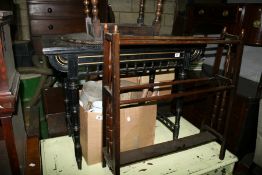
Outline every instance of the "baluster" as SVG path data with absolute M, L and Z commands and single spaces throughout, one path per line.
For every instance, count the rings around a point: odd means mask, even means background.
M 98 0 L 91 0 L 92 5 L 92 9 L 93 21 L 99 20 L 98 19 L 98 7 L 97 9 Z
M 155 18 L 152 25 L 153 25 L 154 29 L 153 27 L 153 35 L 159 35 L 160 27 L 161 9 L 162 11 L 162 0 L 158 0 L 157 3 L 157 7 L 155 15 Z
M 221 131 L 221 127 L 224 114 L 225 110 L 225 106 L 227 94 L 227 91 L 224 91 L 222 95 L 222 97 L 220 107 L 219 113 L 217 121 L 217 130 L 220 131 Z M 229 45 L 229 46 L 225 60 L 224 67 L 224 75 L 225 77 L 229 77 L 231 73 L 230 70 L 231 54 L 231 45 Z
M 100 40 L 102 39 L 102 35 L 100 21 L 98 17 L 98 7 L 97 9 L 98 0 L 91 0 L 92 6 L 93 21 L 92 19 L 94 30 L 94 34 L 95 40 Z
M 155 15 L 155 18 L 153 22 L 153 25 L 160 23 L 161 12 L 162 8 L 162 0 L 158 0 L 157 3 L 157 7 Z
M 83 1 L 84 7 L 84 12 L 87 18 L 88 17 L 89 17 L 90 10 L 89 9 L 89 2 L 90 4 L 89 0 L 85 0 Z
M 140 26 L 144 24 L 144 8 L 145 0 L 140 0 L 139 9 L 139 16 L 137 20 L 137 24 L 140 25 Z

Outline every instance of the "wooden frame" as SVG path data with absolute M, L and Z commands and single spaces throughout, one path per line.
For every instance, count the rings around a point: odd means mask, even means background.
M 232 104 L 232 100 L 235 93 L 235 86 L 237 83 L 240 69 L 243 47 L 241 37 L 230 35 L 224 30 L 220 38 L 200 37 L 177 37 L 127 36 L 120 36 L 116 26 L 113 33 L 108 33 L 105 27 L 104 49 L 103 84 L 103 166 L 104 168 L 107 164 L 115 175 L 120 175 L 120 167 L 127 164 L 167 154 L 180 151 L 211 142 L 216 140 L 221 142 L 221 146 L 219 158 L 223 159 L 225 155 L 226 137 L 227 134 L 229 117 Z M 121 46 L 143 45 L 155 45 L 190 46 L 198 45 L 200 44 L 217 44 L 218 46 L 213 71 L 212 77 L 207 77 L 196 79 L 187 79 L 186 75 L 185 62 L 190 56 L 190 49 L 186 49 L 182 65 L 176 68 L 176 80 L 169 82 L 151 83 L 143 85 L 139 85 L 128 87 L 120 87 L 120 56 Z M 120 111 L 121 105 L 138 104 L 153 101 L 167 100 L 168 99 L 176 99 L 176 120 L 173 132 L 173 139 L 174 140 L 120 153 Z M 220 120 L 225 118 L 224 135 L 219 134 L 212 126 L 206 125 L 204 120 L 199 134 L 194 135 L 183 138 L 178 138 L 179 132 L 179 125 L 184 97 L 199 94 L 215 94 L 214 109 L 211 118 L 213 120 Z M 166 85 L 176 85 L 177 92 L 167 95 L 150 97 L 127 100 L 120 100 L 120 93 L 135 90 L 141 90 L 145 88 L 150 88 L 156 86 L 163 86 Z M 220 73 L 219 68 L 225 46 L 228 48 L 223 71 Z M 208 86 L 197 88 L 191 88 L 188 92 L 184 87 L 189 84 L 193 85 L 205 82 Z

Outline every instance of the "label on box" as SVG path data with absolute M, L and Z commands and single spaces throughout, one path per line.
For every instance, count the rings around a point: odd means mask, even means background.
M 98 120 L 102 120 L 103 119 L 102 115 L 97 115 L 96 118 Z

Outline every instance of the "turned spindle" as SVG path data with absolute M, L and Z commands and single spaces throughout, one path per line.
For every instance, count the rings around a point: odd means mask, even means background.
M 140 0 L 139 9 L 139 16 L 137 20 L 137 24 L 141 25 L 144 24 L 144 8 L 145 0 Z
M 91 0 L 92 6 L 93 22 L 94 21 L 98 20 L 98 7 L 97 9 L 98 0 Z
M 90 2 L 88 1 L 90 0 L 85 0 L 83 1 L 84 7 L 84 12 L 87 18 L 88 16 L 89 18 L 89 15 L 90 11 L 88 7 Z
M 160 22 L 161 13 L 162 5 L 162 0 L 158 0 L 157 3 L 157 7 L 155 15 L 155 20 L 154 18 L 153 24 L 156 24 Z

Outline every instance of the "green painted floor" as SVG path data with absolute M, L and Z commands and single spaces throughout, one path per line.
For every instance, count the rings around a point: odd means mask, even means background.
M 224 160 L 220 160 L 218 156 L 219 154 L 220 145 L 215 142 L 210 143 L 184 151 L 175 153 L 141 162 L 132 164 L 121 168 L 121 174 L 126 175 L 198 175 L 202 174 L 215 175 L 231 175 L 236 161 L 238 160 L 236 156 L 227 151 Z M 111 175 L 109 168 L 102 168 L 101 163 L 95 164 L 88 167 L 83 158 L 82 170 L 78 170 L 77 167 L 74 156 L 74 150 L 72 138 L 67 136 L 41 140 L 41 151 L 42 161 L 43 175 Z M 155 131 L 156 132 L 155 143 L 167 141 L 172 139 L 172 133 L 159 122 L 157 120 Z M 181 120 L 180 137 L 183 137 L 197 133 L 199 130 L 183 118 Z

